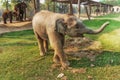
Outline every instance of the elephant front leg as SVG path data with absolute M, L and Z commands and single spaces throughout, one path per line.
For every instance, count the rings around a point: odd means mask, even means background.
M 63 50 L 63 48 L 64 36 L 62 36 L 59 34 L 55 32 L 48 32 L 48 35 L 50 43 L 55 52 L 54 53 L 53 61 L 56 62 L 60 62 L 61 65 L 63 69 L 67 68 L 69 65 L 69 63 L 67 59 L 66 60 L 66 56 Z
M 7 18 L 3 18 L 4 24 L 7 24 Z
M 12 17 L 10 17 L 10 23 L 12 23 Z
M 70 64 L 68 60 L 67 61 L 66 56 L 64 52 L 63 51 L 63 50 L 58 49 L 60 50 L 56 49 L 55 51 L 55 55 L 56 55 L 54 58 L 55 61 L 56 59 L 57 63 L 61 62 L 60 63 L 63 69 L 66 69 Z
M 60 60 L 58 55 L 56 54 L 54 54 L 53 61 L 54 63 L 59 64 L 60 64 Z

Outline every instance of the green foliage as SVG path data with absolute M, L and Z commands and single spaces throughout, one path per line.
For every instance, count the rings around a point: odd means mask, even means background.
M 5 9 L 9 9 L 11 6 L 8 0 L 0 0 L 0 1 L 2 4 L 2 5 Z
M 101 0 L 101 2 L 114 5 L 120 5 L 120 0 Z
M 9 10 L 13 10 L 14 9 L 14 5 L 22 1 L 22 0 L 0 0 L 1 3 L 3 8 L 6 9 L 6 4 L 7 4 Z M 28 4 L 31 0 L 25 0 L 25 2 Z M 8 1 L 8 4 L 7 4 L 7 1 Z M 23 1 L 24 1 L 24 0 Z

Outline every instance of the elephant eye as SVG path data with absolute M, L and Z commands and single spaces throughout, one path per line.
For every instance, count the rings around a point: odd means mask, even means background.
M 80 26 L 76 26 L 77 30 L 79 27 Z

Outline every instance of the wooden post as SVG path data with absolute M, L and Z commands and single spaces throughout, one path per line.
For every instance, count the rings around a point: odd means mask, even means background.
M 110 13 L 110 6 L 108 4 L 108 13 Z
M 85 8 L 88 19 L 90 20 L 90 18 L 87 6 L 85 4 Z
M 103 15 L 105 15 L 106 11 L 105 5 L 103 5 Z
M 40 0 L 36 0 L 36 6 L 37 12 L 40 11 Z
M 69 0 L 70 6 L 69 13 L 72 14 L 73 14 L 73 9 L 72 2 L 73 1 Z
M 87 6 L 86 4 L 85 7 L 86 13 L 89 20 L 90 20 L 91 11 L 90 0 L 87 0 L 88 2 Z M 89 7 L 89 11 L 88 9 Z
M 8 10 L 8 0 L 4 0 L 6 1 L 6 10 Z
M 65 3 L 62 4 L 63 13 L 65 13 Z
M 50 10 L 49 5 L 49 0 L 48 1 L 47 6 L 47 10 Z
M 81 0 L 78 0 L 78 18 L 80 18 L 81 8 L 80 6 Z
M 54 0 L 53 4 L 54 2 L 53 7 L 53 12 L 55 12 L 55 6 L 56 4 Z
M 62 2 L 61 5 L 61 12 L 64 13 L 63 4 Z
M 100 15 L 102 15 L 102 6 L 100 2 Z
M 33 0 L 34 6 L 34 13 L 37 13 L 40 9 L 40 1 L 38 0 Z
M 91 16 L 91 9 L 90 0 L 88 0 L 88 6 L 89 9 L 88 12 L 89 10 L 88 14 L 90 18 Z
M 95 12 L 96 12 L 96 16 L 98 16 L 99 12 L 99 5 L 97 4 Z
M 36 4 L 35 0 L 33 0 L 34 6 L 34 13 L 36 13 Z

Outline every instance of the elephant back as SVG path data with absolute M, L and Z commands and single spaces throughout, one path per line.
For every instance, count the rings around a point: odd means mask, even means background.
M 2 15 L 2 17 L 7 18 L 9 17 L 9 13 L 10 11 L 9 10 L 5 10 Z
M 19 3 L 18 3 L 14 6 L 14 10 L 17 11 L 22 11 L 27 8 L 27 7 L 26 3 L 22 2 Z

